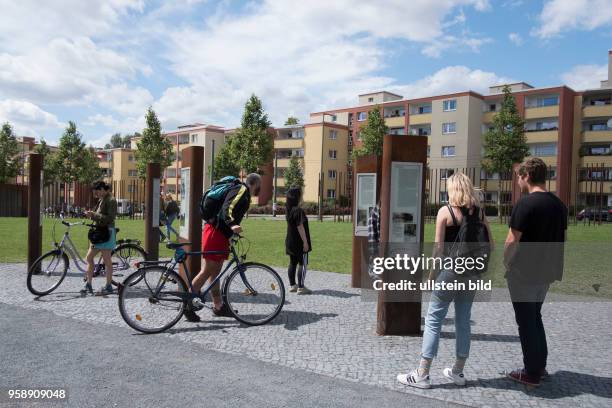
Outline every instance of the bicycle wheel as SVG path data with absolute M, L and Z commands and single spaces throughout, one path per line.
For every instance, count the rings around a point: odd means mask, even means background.
M 39 296 L 47 295 L 57 288 L 62 282 L 67 274 L 69 262 L 67 255 L 62 251 L 58 249 L 46 253 L 37 259 L 29 270 L 27 278 L 27 286 L 29 291 L 33 294 Z
M 112 284 L 118 287 L 122 280 L 117 278 L 123 278 L 138 270 L 134 263 L 146 260 L 146 253 L 143 248 L 133 243 L 124 243 L 126 244 L 121 244 L 113 249 L 112 254 L 113 275 Z M 104 265 L 102 261 L 102 269 L 104 269 Z
M 236 267 L 224 282 L 223 289 L 223 300 L 228 306 L 236 320 L 249 325 L 262 325 L 268 323 L 279 314 L 284 304 L 285 296 L 284 284 L 278 274 L 271 268 L 262 264 L 250 262 Z
M 187 287 L 182 278 L 175 272 L 160 266 L 149 266 L 140 269 L 127 277 L 121 287 L 118 298 L 120 314 L 126 323 L 135 330 L 145 333 L 158 333 L 168 329 L 176 324 L 182 317 L 186 302 L 182 296 L 187 292 Z

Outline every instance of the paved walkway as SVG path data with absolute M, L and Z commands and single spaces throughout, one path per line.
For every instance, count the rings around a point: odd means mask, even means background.
M 358 290 L 349 288 L 349 276 L 309 270 L 308 285 L 315 290 L 311 296 L 298 296 L 288 292 L 286 305 L 281 315 L 268 326 L 244 327 L 232 319 L 206 317 L 207 310 L 202 312 L 203 322 L 196 325 L 181 322 L 171 332 L 160 335 L 202 345 L 211 350 L 220 351 L 350 381 L 387 388 L 395 391 L 417 394 L 466 405 L 486 407 L 517 407 L 530 406 L 553 407 L 609 407 L 612 403 L 612 351 L 609 346 L 612 335 L 612 305 L 607 302 L 558 302 L 544 304 L 543 313 L 548 336 L 550 379 L 538 389 L 530 390 L 503 377 L 499 372 L 520 366 L 522 357 L 511 305 L 506 303 L 476 303 L 472 314 L 473 326 L 472 354 L 465 372 L 470 381 L 466 387 L 460 388 L 448 383 L 440 373 L 445 364 L 452 364 L 454 353 L 453 314 L 452 309 L 443 328 L 439 357 L 431 369 L 435 387 L 430 390 L 418 390 L 405 387 L 395 382 L 396 374 L 414 366 L 417 362 L 421 343 L 420 337 L 375 336 L 375 304 L 362 301 Z M 125 326 L 117 310 L 116 296 L 81 298 L 77 293 L 82 284 L 79 278 L 69 277 L 55 293 L 35 301 L 25 287 L 25 265 L 5 264 L 0 266 L 3 284 L 0 288 L 0 302 L 30 309 L 45 309 L 57 315 L 85 321 Z M 96 281 L 93 288 L 101 285 Z

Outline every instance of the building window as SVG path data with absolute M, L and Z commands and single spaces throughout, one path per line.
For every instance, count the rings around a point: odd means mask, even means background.
M 530 151 L 530 155 L 538 157 L 547 156 L 557 156 L 557 143 L 539 143 L 537 144 L 529 144 Z
M 427 105 L 418 107 L 416 114 L 427 114 L 432 112 L 432 108 L 431 105 Z
M 337 120 L 337 115 L 331 115 L 331 120 L 332 122 L 336 122 Z
M 555 180 L 556 178 L 556 167 L 548 167 L 547 172 L 547 179 L 551 180 Z
M 536 122 L 535 126 L 535 130 L 538 131 L 557 130 L 558 128 L 558 122 L 557 120 L 554 120 L 550 121 L 542 121 Z
M 276 177 L 279 178 L 283 178 L 285 174 L 285 172 L 287 168 L 283 168 L 279 167 L 276 170 Z
M 188 144 L 189 142 L 189 135 L 180 135 L 179 138 L 179 144 Z
M 336 193 L 335 189 L 328 189 L 327 192 L 327 198 L 330 199 L 335 199 L 336 197 Z
M 373 97 L 369 97 L 368 100 L 369 104 L 370 103 L 374 102 L 374 98 Z
M 198 141 L 198 135 L 196 134 L 191 134 L 191 143 L 197 143 Z
M 448 123 L 443 123 L 442 126 L 442 133 L 445 134 L 449 134 L 456 133 L 456 122 L 452 122 Z
M 328 178 L 331 179 L 336 179 L 337 173 L 337 171 L 335 170 L 328 170 Z
M 137 187 L 133 184 L 128 184 L 127 187 L 127 191 L 128 193 L 132 193 L 136 192 L 136 188 L 134 187 Z
M 496 104 L 490 104 L 489 107 L 489 112 L 495 112 L 497 111 Z
M 362 140 L 361 133 L 362 132 L 358 131 L 356 133 L 356 137 L 357 141 L 361 141 Z
M 455 146 L 443 146 L 442 149 L 441 154 L 442 152 L 442 157 L 451 157 L 455 156 Z
M 112 175 L 112 169 L 110 168 L 106 168 L 104 172 L 104 175 L 107 177 L 111 177 Z
M 129 162 L 133 162 L 134 160 L 134 155 L 130 154 L 128 156 L 128 160 Z
M 338 131 L 336 130 L 330 130 L 329 133 L 329 139 L 332 140 L 336 140 L 337 138 Z
M 448 203 L 448 192 L 444 191 L 443 191 L 439 193 L 440 204 L 441 203 Z
M 176 194 L 176 185 L 170 184 L 171 185 L 166 185 L 166 192 L 172 194 Z
M 128 170 L 128 176 L 131 177 L 137 177 L 137 170 Z
M 440 169 L 440 178 L 441 180 L 445 180 L 447 179 L 454 174 L 454 169 Z
M 540 106 L 555 106 L 559 104 L 559 97 L 557 96 L 549 96 L 551 97 L 547 97 L 541 98 L 541 104 L 538 105 Z
M 178 161 L 182 161 L 183 153 L 182 151 L 179 151 L 177 155 L 177 159 Z
M 176 169 L 174 168 L 167 168 L 166 171 L 166 178 L 175 178 L 176 176 Z
M 359 121 L 363 121 L 367 119 L 367 112 L 360 112 L 359 111 L 357 120 Z
M 487 203 L 496 203 L 497 201 L 497 192 L 486 192 L 483 194 L 484 202 Z
M 443 103 L 443 111 L 447 112 L 450 111 L 454 111 L 456 110 L 457 102 L 454 98 L 453 100 L 444 100 Z
M 337 159 L 337 150 L 329 150 L 329 158 L 333 160 Z

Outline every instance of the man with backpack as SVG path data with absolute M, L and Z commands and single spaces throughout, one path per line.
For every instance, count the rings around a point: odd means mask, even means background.
M 563 271 L 563 248 L 566 235 L 568 209 L 559 198 L 546 190 L 545 184 L 547 168 L 542 159 L 533 157 L 528 159 L 520 165 L 516 175 L 521 192 L 528 193 L 515 204 L 511 215 L 509 232 L 505 243 L 504 260 L 509 291 L 515 313 L 523 355 L 524 367 L 508 373 L 510 379 L 532 386 L 539 386 L 542 378 L 547 376 L 546 365 L 548 352 L 545 332 L 542 320 L 541 309 L 550 284 L 556 280 L 561 280 Z
M 229 240 L 233 234 L 238 234 L 242 232 L 240 224 L 250 205 L 251 196 L 258 196 L 261 185 L 261 176 L 256 173 L 251 173 L 246 178 L 245 183 L 240 182 L 237 178 L 229 176 L 225 177 L 215 184 L 204 194 L 200 207 L 201 215 L 205 222 L 202 238 L 203 263 L 200 271 L 192 283 L 194 293 L 199 293 L 206 280 L 212 282 L 220 272 L 224 261 L 228 258 L 230 246 Z M 218 283 L 211 291 L 214 306 L 213 313 L 217 316 L 232 316 L 227 307 L 222 301 Z M 183 313 L 189 322 L 197 322 L 201 320 L 190 305 Z M 206 254 L 207 251 L 222 251 L 222 254 Z

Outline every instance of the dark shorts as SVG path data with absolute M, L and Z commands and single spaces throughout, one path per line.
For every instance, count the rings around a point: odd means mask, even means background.
M 213 261 L 222 262 L 229 258 L 229 239 L 219 230 L 209 224 L 205 224 L 202 236 L 202 252 L 213 251 L 225 251 L 228 253 L 222 254 L 203 254 L 203 258 Z

